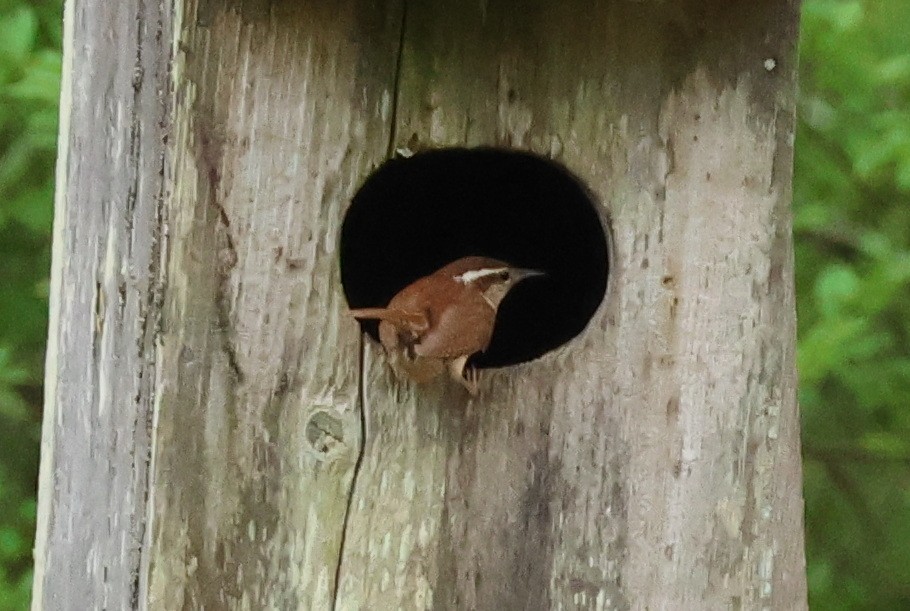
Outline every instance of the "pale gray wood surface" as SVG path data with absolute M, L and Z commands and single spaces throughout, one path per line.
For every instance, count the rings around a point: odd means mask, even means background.
M 682 2 L 292 2 L 191 0 L 156 3 L 69 2 L 51 325 L 34 608 L 283 609 L 805 608 L 798 418 L 795 397 L 793 272 L 789 212 L 795 82 L 796 2 Z M 375 345 L 362 349 L 357 326 L 346 316 L 338 270 L 338 229 L 358 184 L 395 148 L 482 144 L 536 151 L 564 163 L 588 184 L 613 228 L 614 258 L 609 296 L 581 337 L 535 362 L 486 374 L 476 400 L 448 383 L 417 389 L 395 382 Z
M 144 566 L 148 559 L 146 510 L 161 306 L 162 202 L 164 195 L 164 141 L 169 121 L 168 71 L 172 16 L 168 5 L 126 0 L 119 2 L 67 2 L 51 294 L 33 608 L 39 609 L 121 609 L 133 607 L 142 594 Z
M 360 183 L 387 155 L 394 78 L 401 22 L 399 3 L 226 3 L 207 1 L 187 3 L 180 23 L 172 145 L 173 189 L 167 204 L 168 247 L 155 450 L 149 606 L 158 609 L 325 609 L 331 607 L 352 472 L 360 447 L 358 325 L 350 318 L 340 289 L 337 241 L 343 212 Z
M 806 606 L 794 361 L 794 311 L 789 214 L 794 98 L 796 5 L 782 1 L 761 4 L 693 2 L 687 6 L 633 2 L 497 4 L 408 3 L 395 146 L 501 145 L 549 154 L 580 175 L 603 203 L 602 218 L 612 217 L 616 251 L 610 295 L 580 338 L 535 362 L 487 376 L 478 399 L 471 401 L 456 387 L 425 392 L 396 390 L 374 345 L 369 348 L 365 398 L 370 430 L 342 561 L 342 607 L 357 608 L 368 600 L 379 608 L 628 608 L 643 609 L 798 608 Z

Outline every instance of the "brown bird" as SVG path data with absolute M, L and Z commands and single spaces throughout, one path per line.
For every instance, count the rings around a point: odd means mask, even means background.
M 484 257 L 472 256 L 459 259 L 407 286 L 394 296 L 385 308 L 354 309 L 350 312 L 357 319 L 380 319 L 379 336 L 395 373 L 419 383 L 433 379 L 446 370 L 473 395 L 477 394 L 478 378 L 476 370 L 471 369 L 466 378 L 465 368 L 470 356 L 487 349 L 492 336 L 498 307 L 507 293 L 520 281 L 533 276 L 544 275 L 540 271 L 513 267 L 503 261 Z

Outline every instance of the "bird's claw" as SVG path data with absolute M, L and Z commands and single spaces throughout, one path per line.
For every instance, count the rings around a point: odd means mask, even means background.
M 479 387 L 479 380 L 480 376 L 479 371 L 476 367 L 469 366 L 465 368 L 464 375 L 464 384 L 469 393 L 472 397 L 477 395 Z

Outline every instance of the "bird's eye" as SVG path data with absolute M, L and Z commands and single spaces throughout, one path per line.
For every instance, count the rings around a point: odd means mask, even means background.
M 510 279 L 510 274 L 508 270 L 504 270 L 498 273 L 498 279 L 502 281 L 506 281 Z

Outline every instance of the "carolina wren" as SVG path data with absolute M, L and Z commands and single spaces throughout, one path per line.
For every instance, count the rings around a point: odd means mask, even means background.
M 352 309 L 351 314 L 357 319 L 378 319 L 380 340 L 396 373 L 419 383 L 431 380 L 446 371 L 473 395 L 477 394 L 478 376 L 472 368 L 465 377 L 465 368 L 470 356 L 485 351 L 491 339 L 499 305 L 512 287 L 528 277 L 543 275 L 540 271 L 513 267 L 504 262 L 486 257 L 470 256 L 455 261 L 407 286 L 394 296 L 385 308 Z

